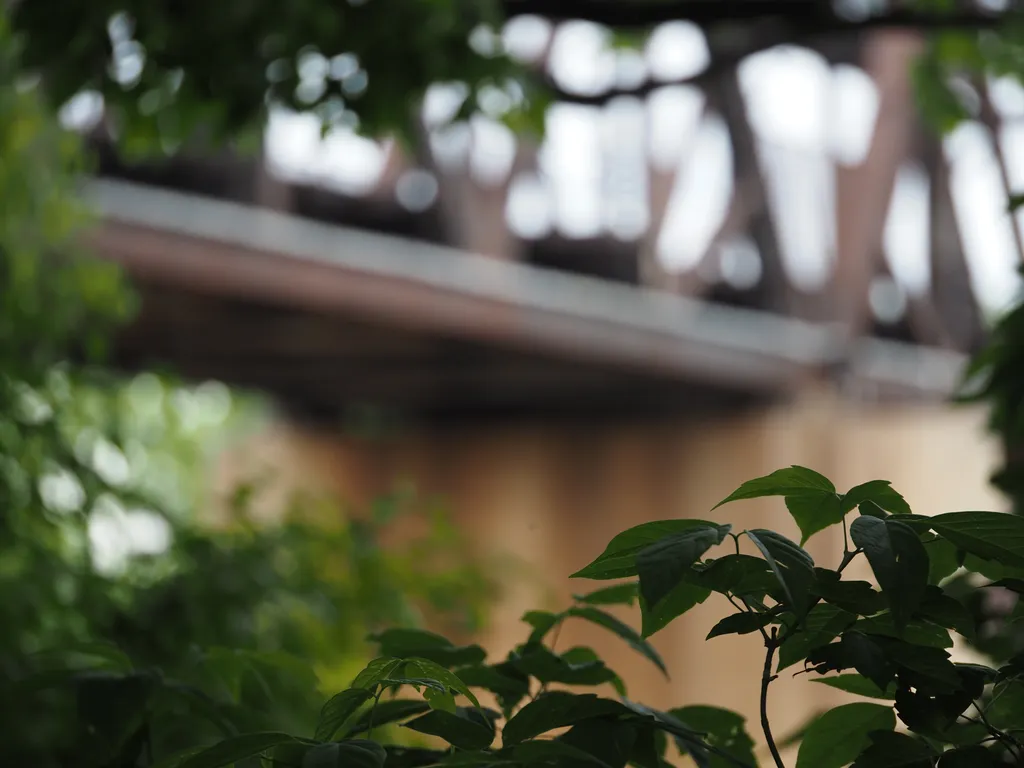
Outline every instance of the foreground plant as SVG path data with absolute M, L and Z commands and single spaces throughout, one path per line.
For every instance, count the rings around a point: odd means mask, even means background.
M 628 700 L 623 680 L 589 648 L 554 649 L 559 626 L 569 620 L 587 621 L 613 633 L 665 672 L 663 660 L 645 639 L 716 592 L 736 608 L 707 635 L 746 634 L 758 636 L 765 651 L 760 691 L 760 725 L 774 766 L 785 766 L 771 729 L 768 689 L 777 676 L 800 665 L 812 680 L 861 697 L 818 716 L 803 733 L 795 768 L 981 767 L 1024 764 L 1024 655 L 997 669 L 951 661 L 952 631 L 969 638 L 975 631 L 971 614 L 940 585 L 957 570 L 967 569 L 1009 589 L 1024 591 L 1024 519 L 1010 514 L 961 511 L 929 517 L 915 515 L 887 481 L 871 481 L 840 494 L 828 479 L 808 469 L 793 466 L 744 484 L 721 503 L 770 496 L 782 497 L 801 531 L 801 544 L 765 528 L 733 532 L 728 524 L 690 518 L 648 522 L 617 535 L 598 558 L 573 576 L 598 580 L 631 579 L 576 597 L 574 606 L 561 613 L 528 612 L 531 635 L 503 660 L 488 664 L 480 646 L 458 646 L 430 632 L 396 629 L 374 636 L 382 654 L 324 706 L 314 734 L 267 732 L 236 735 L 162 763 L 179 768 L 216 768 L 229 765 L 378 768 L 519 766 L 663 768 L 678 756 L 703 768 L 758 765 L 742 716 L 716 707 L 690 705 L 662 712 Z M 94 712 L 130 711 L 132 728 L 115 729 L 121 740 L 100 765 L 150 765 L 151 735 L 164 724 L 145 695 L 129 708 L 106 707 Z M 817 566 L 801 545 L 813 534 L 833 525 L 843 526 L 845 547 L 834 569 Z M 643 632 L 637 632 L 606 611 L 606 605 L 640 605 Z M 842 578 L 844 570 L 863 555 L 877 583 Z M 433 737 L 429 747 L 397 743 L 396 733 Z M 574 689 L 600 686 L 615 690 L 614 698 Z M 740 552 L 744 538 L 758 555 Z

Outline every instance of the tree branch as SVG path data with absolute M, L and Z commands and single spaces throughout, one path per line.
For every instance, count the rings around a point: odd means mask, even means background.
M 778 645 L 776 628 L 772 627 L 771 637 L 765 641 L 766 653 L 761 683 L 760 706 L 760 717 L 762 729 L 766 739 L 768 747 L 777 768 L 786 768 L 773 737 L 768 716 L 767 701 L 769 683 L 775 678 L 772 674 L 772 664 L 775 652 Z
M 761 22 L 770 18 L 786 18 L 787 23 L 805 30 L 822 32 L 849 31 L 886 27 L 921 29 L 987 28 L 1006 20 L 1020 12 L 1019 2 L 1013 2 L 1008 10 L 993 13 L 978 9 L 947 12 L 922 11 L 905 8 L 894 8 L 885 13 L 857 20 L 838 15 L 828 0 L 522 0 L 504 0 L 503 5 L 506 17 L 534 15 L 554 20 L 584 20 L 622 29 L 641 29 L 669 21 L 688 21 L 703 27 L 738 22 Z

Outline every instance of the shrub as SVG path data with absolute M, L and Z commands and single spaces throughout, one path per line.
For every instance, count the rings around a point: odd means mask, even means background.
M 997 668 L 953 662 L 949 653 L 954 632 L 969 638 L 975 630 L 971 614 L 941 584 L 963 568 L 1011 589 L 1024 589 L 1024 520 L 1012 514 L 959 511 L 928 517 L 916 515 L 887 481 L 871 481 L 839 494 L 828 478 L 803 467 L 790 467 L 744 484 L 721 503 L 768 496 L 783 497 L 805 540 L 831 525 L 843 526 L 845 547 L 834 568 L 818 567 L 801 545 L 770 529 L 733 531 L 729 525 L 711 520 L 679 519 L 648 522 L 618 534 L 595 560 L 572 576 L 616 583 L 578 597 L 563 613 L 527 612 L 530 635 L 503 660 L 489 663 L 481 646 L 459 646 L 424 630 L 392 629 L 373 636 L 381 654 L 324 705 L 313 733 L 269 731 L 238 733 L 229 712 L 214 707 L 215 697 L 199 688 L 186 688 L 155 671 L 129 670 L 114 653 L 105 654 L 106 672 L 75 670 L 58 679 L 63 693 L 94 705 L 79 710 L 82 736 L 70 751 L 81 766 L 167 765 L 179 768 L 215 768 L 228 765 L 318 767 L 519 766 L 658 768 L 672 764 L 671 752 L 703 768 L 757 765 L 753 739 L 741 715 L 719 708 L 691 704 L 662 712 L 631 701 L 621 678 L 588 647 L 556 651 L 553 640 L 562 622 L 580 619 L 613 633 L 665 672 L 663 661 L 646 639 L 716 592 L 735 608 L 708 635 L 742 634 L 758 638 L 765 652 L 760 691 L 761 730 L 775 766 L 784 766 L 771 731 L 768 691 L 776 676 L 801 664 L 814 681 L 861 697 L 818 716 L 803 732 L 796 768 L 997 766 L 1024 762 L 1024 656 Z M 187 717 L 206 724 L 192 747 L 174 758 L 160 753 L 163 735 Z M 640 633 L 605 611 L 612 604 L 640 605 Z M 842 572 L 863 555 L 877 583 L 845 579 Z M 420 746 L 394 743 L 395 725 L 432 739 Z M 617 695 L 610 698 L 585 689 L 611 685 Z M 739 552 L 743 538 L 752 542 L 757 557 Z M 218 728 L 223 736 L 211 746 L 200 746 Z

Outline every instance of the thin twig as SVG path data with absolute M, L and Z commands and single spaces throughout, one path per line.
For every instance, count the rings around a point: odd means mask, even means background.
M 773 759 L 777 768 L 785 768 L 772 734 L 768 717 L 767 703 L 768 687 L 771 682 L 776 677 L 772 675 L 772 666 L 775 652 L 779 644 L 777 640 L 777 629 L 773 626 L 770 637 L 766 642 L 766 653 L 761 685 L 760 710 L 761 726 Z
M 971 702 L 978 713 L 981 723 L 991 735 L 1006 747 L 1015 758 L 1019 760 L 1021 756 L 1017 750 L 1023 746 L 1015 737 L 994 727 L 987 717 L 984 711 L 977 702 Z

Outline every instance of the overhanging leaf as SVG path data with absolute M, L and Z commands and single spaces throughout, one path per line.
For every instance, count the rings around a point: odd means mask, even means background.
M 779 496 L 784 497 L 786 505 L 801 531 L 801 544 L 805 543 L 813 534 L 841 521 L 843 514 L 839 497 L 833 484 L 821 474 L 800 466 L 793 466 L 747 482 L 714 507 L 714 509 L 733 501 L 765 497 Z
M 740 554 L 732 554 L 708 561 L 687 579 L 693 583 L 717 592 L 740 596 L 750 594 L 765 594 L 778 586 L 771 570 L 763 558 Z
M 764 529 L 753 529 L 745 532 L 761 552 L 779 583 L 785 594 L 787 606 L 800 618 L 806 614 L 810 605 L 810 592 L 814 577 L 814 563 L 810 555 L 796 544 L 780 534 Z
M 533 627 L 533 631 L 530 636 L 530 642 L 541 642 L 544 638 L 563 618 L 563 614 L 557 614 L 547 611 L 530 610 L 526 612 L 522 617 L 523 621 Z
M 802 494 L 826 492 L 836 494 L 835 486 L 823 475 L 804 467 L 794 465 L 788 468 L 778 470 L 766 476 L 747 481 L 731 494 L 713 507 L 715 509 L 733 501 L 776 496 L 797 496 Z
M 628 713 L 628 709 L 618 702 L 601 698 L 591 694 L 576 694 L 554 691 L 542 695 L 526 705 L 505 724 L 502 734 L 503 742 L 506 746 L 512 746 L 551 730 L 571 725 L 588 718 Z
M 897 632 L 902 632 L 906 624 L 921 604 L 928 584 L 929 560 L 923 544 L 913 530 L 901 522 L 891 520 L 882 520 L 869 516 L 860 516 L 850 525 L 850 536 L 856 546 L 863 550 L 889 606 Z
M 507 711 L 513 707 L 529 693 L 529 677 L 509 662 L 496 665 L 478 665 L 459 669 L 459 676 L 468 685 L 487 690 L 495 694 L 501 707 Z
M 711 591 L 703 587 L 692 584 L 687 581 L 682 581 L 664 598 L 653 609 L 641 596 L 642 636 L 648 638 L 665 627 L 673 620 L 695 606 L 704 602 L 710 595 Z
M 305 753 L 301 768 L 383 768 L 387 759 L 387 754 L 383 746 L 373 741 L 362 739 L 357 739 L 333 743 L 317 745 Z
M 768 613 L 743 612 L 729 615 L 718 622 L 707 635 L 706 639 L 729 634 L 747 634 L 755 632 L 772 623 L 778 621 L 777 617 Z
M 798 630 L 789 630 L 784 637 L 779 651 L 778 671 L 804 660 L 808 653 L 831 642 L 856 620 L 854 615 L 836 606 L 828 604 L 819 604 L 810 610 Z
M 603 580 L 631 577 L 637 575 L 635 556 L 644 548 L 664 538 L 676 535 L 694 529 L 718 529 L 722 527 L 712 522 L 695 519 L 676 519 L 649 522 L 631 528 L 614 537 L 600 556 L 587 566 L 573 574 L 570 578 L 584 578 Z
M 356 677 L 353 681 L 351 687 L 372 689 L 384 679 L 390 676 L 402 663 L 401 659 L 386 657 L 381 657 L 370 662 Z
M 858 757 L 852 768 L 930 768 L 937 754 L 927 743 L 906 734 L 889 731 L 876 731 L 869 734 L 870 744 Z
M 837 707 L 826 712 L 813 722 L 805 734 L 799 749 L 796 768 L 841 768 L 853 762 L 869 743 L 869 734 L 875 731 L 892 731 L 897 723 L 892 707 L 875 704 L 858 702 Z
M 641 595 L 649 606 L 655 606 L 675 588 L 691 570 L 691 566 L 711 547 L 721 543 L 729 531 L 729 526 L 716 526 L 694 528 L 662 539 L 640 550 L 636 555 L 635 561 L 640 584 Z
M 276 732 L 264 732 L 248 734 L 232 737 L 190 756 L 180 764 L 177 768 L 220 768 L 259 754 L 280 744 L 302 741 L 288 734 Z
M 849 693 L 870 698 L 889 700 L 893 699 L 895 694 L 895 685 L 888 685 L 884 691 L 864 675 L 856 674 L 843 674 L 834 677 L 818 678 L 813 678 L 812 682 L 820 683 Z
M 610 614 L 593 607 L 576 607 L 568 610 L 566 614 L 588 621 L 609 631 L 621 638 L 635 650 L 655 664 L 661 672 L 667 676 L 667 670 L 663 661 L 660 656 L 649 643 L 644 640 L 634 629 Z
M 438 736 L 457 748 L 467 750 L 480 750 L 489 747 L 494 740 L 495 732 L 493 721 L 480 709 L 460 707 L 454 714 L 438 710 L 434 710 L 404 725 L 406 727 L 424 734 Z
M 737 764 L 756 767 L 757 761 L 754 752 L 754 741 L 747 732 L 745 718 L 738 714 L 729 710 L 710 706 L 689 706 L 672 710 L 668 713 L 695 730 L 704 733 L 707 743 L 728 755 L 733 760 L 711 753 L 709 761 L 709 768 L 734 768 Z
M 412 629 L 390 629 L 380 633 L 372 635 L 368 638 L 378 644 L 381 655 L 396 658 L 418 657 L 425 658 L 447 667 L 468 665 L 482 663 L 486 657 L 485 651 L 478 645 L 460 647 L 456 646 L 444 637 L 428 631 Z
M 574 595 L 574 599 L 578 602 L 593 605 L 613 605 L 617 604 L 632 605 L 636 601 L 639 594 L 639 585 L 636 581 L 596 590 L 582 595 Z
M 438 681 L 454 692 L 460 693 L 468 698 L 476 707 L 481 706 L 473 693 L 458 676 L 438 664 L 427 659 L 419 658 L 406 660 L 406 674 L 413 675 Z
M 425 700 L 405 699 L 385 699 L 377 702 L 371 710 L 367 710 L 354 721 L 351 727 L 346 728 L 346 733 L 352 735 L 364 732 L 376 727 L 400 721 L 410 717 L 424 713 L 431 708 Z
M 983 558 L 995 560 L 1005 565 L 1024 569 L 1024 518 L 1013 514 L 992 512 L 955 512 L 938 515 L 929 519 L 932 529 L 960 549 Z
M 912 510 L 902 495 L 892 488 L 889 481 L 875 480 L 851 488 L 842 498 L 842 510 L 844 514 L 866 502 L 872 502 L 883 510 L 897 515 L 912 514 Z
M 606 768 L 614 767 L 592 754 L 559 740 L 548 739 L 527 741 L 516 745 L 511 752 L 512 758 L 521 763 L 527 765 L 541 764 L 546 765 L 559 765 L 559 760 L 563 760 L 572 765 L 579 763 L 589 763 Z
M 938 768 L 1002 768 L 1007 764 L 993 752 L 980 745 L 969 745 L 945 752 L 941 757 L 938 763 Z

